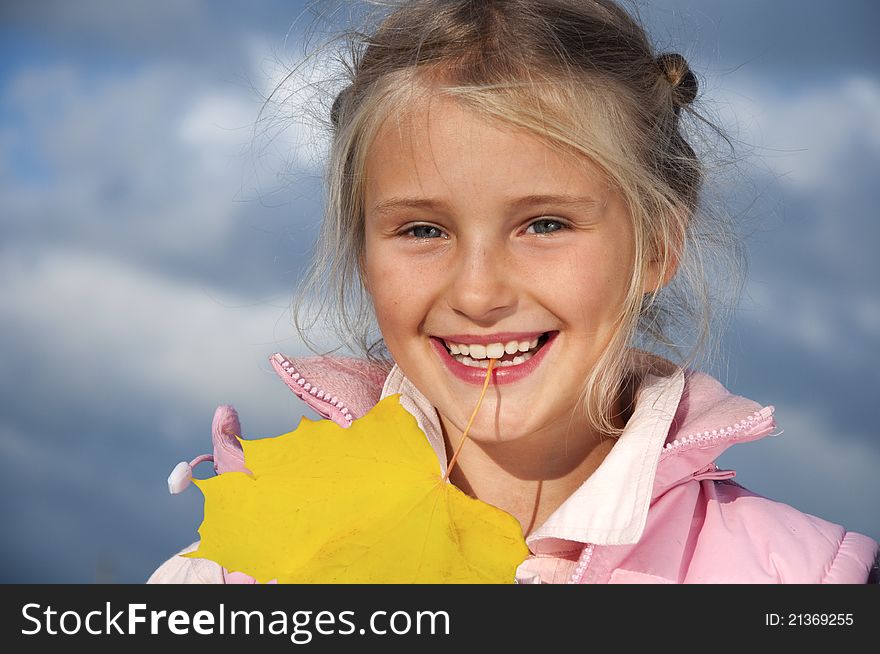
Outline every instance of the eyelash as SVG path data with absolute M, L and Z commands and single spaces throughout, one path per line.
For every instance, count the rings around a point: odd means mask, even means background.
M 551 234 L 569 229 L 569 225 L 562 220 L 542 218 L 534 221 L 529 224 L 527 228 L 538 223 L 556 223 L 560 228 L 549 233 Z M 548 235 L 546 234 L 535 234 L 538 235 Z
M 548 233 L 534 234 L 538 236 L 546 236 L 561 231 L 569 229 L 569 226 L 563 221 L 556 219 L 549 219 L 544 218 L 533 221 L 529 224 L 527 228 L 539 223 L 557 223 L 561 228 Z M 400 232 L 401 236 L 411 235 L 412 231 L 418 228 L 428 228 L 443 231 L 433 225 L 419 224 L 410 226 L 410 227 Z M 417 237 L 413 235 L 411 237 L 423 241 L 432 239 L 428 237 Z
M 416 229 L 424 228 L 427 229 L 434 229 L 440 231 L 439 229 L 433 226 L 429 225 L 414 225 L 401 232 L 401 235 L 404 236 L 410 235 L 414 238 L 420 240 L 432 240 L 427 237 L 418 237 L 411 233 Z

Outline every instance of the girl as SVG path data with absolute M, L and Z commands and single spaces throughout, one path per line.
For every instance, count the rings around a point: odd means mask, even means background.
M 335 317 L 342 342 L 358 344 L 364 358 L 272 356 L 272 364 L 285 383 L 320 414 L 347 427 L 383 397 L 396 393 L 428 437 L 444 474 L 488 374 L 489 388 L 449 477 L 460 489 L 515 516 L 532 554 L 518 569 L 517 581 L 528 583 L 803 583 L 867 581 L 879 548 L 873 540 L 748 491 L 713 462 L 730 445 L 767 436 L 774 430 L 773 410 L 727 392 L 717 381 L 688 367 L 709 336 L 711 264 L 719 261 L 718 245 L 730 241 L 722 220 L 700 202 L 705 167 L 687 140 L 686 120 L 696 117 L 697 80 L 682 55 L 655 53 L 640 25 L 612 0 L 418 0 L 401 3 L 371 34 L 355 36 L 349 83 L 333 102 L 327 210 L 312 272 L 298 304 L 322 296 L 321 312 Z M 150 581 L 249 581 L 207 560 L 172 557 Z M 220 406 L 214 420 L 216 471 L 244 469 L 233 433 L 241 433 L 233 410 Z M 675 352 L 682 335 L 671 321 L 697 325 L 693 351 L 678 354 L 678 365 L 642 349 L 651 343 Z M 182 463 L 170 480 L 173 493 L 187 482 L 192 465 Z M 382 339 L 370 342 L 373 317 Z

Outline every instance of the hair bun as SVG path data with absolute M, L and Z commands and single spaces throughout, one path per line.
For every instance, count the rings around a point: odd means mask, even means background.
M 341 115 L 344 112 L 345 106 L 349 101 L 353 91 L 353 86 L 350 84 L 343 88 L 339 93 L 334 100 L 330 112 L 330 117 L 334 129 L 338 129 Z
M 686 60 L 680 53 L 664 53 L 657 57 L 656 62 L 661 71 L 672 87 L 676 104 L 676 113 L 680 106 L 688 105 L 695 99 L 698 91 L 698 83 Z

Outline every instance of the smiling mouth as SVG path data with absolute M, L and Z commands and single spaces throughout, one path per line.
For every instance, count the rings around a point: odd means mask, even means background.
M 465 354 L 461 352 L 455 353 L 451 350 L 449 345 L 443 339 L 438 339 L 452 358 L 465 366 L 487 369 L 490 357 L 496 360 L 495 368 L 514 367 L 523 364 L 535 355 L 547 342 L 552 332 L 545 332 L 538 337 L 536 345 L 525 351 L 504 352 L 500 357 L 496 356 L 491 357 L 485 352 L 485 348 L 478 352 Z

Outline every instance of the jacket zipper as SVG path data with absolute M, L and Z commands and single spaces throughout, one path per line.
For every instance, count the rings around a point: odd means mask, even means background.
M 285 373 L 292 381 L 302 388 L 302 390 L 332 406 L 340 411 L 350 426 L 354 417 L 345 405 L 343 401 L 336 396 L 332 395 L 311 382 L 307 381 L 300 373 L 296 371 L 290 361 L 279 356 L 276 360 Z M 288 382 L 289 387 L 292 382 Z M 316 411 L 320 412 L 315 406 Z
M 594 545 L 591 543 L 587 543 L 583 549 L 576 565 L 575 569 L 572 573 L 570 578 L 567 583 L 570 584 L 581 584 L 584 576 L 592 558 Z
M 761 409 L 733 425 L 710 431 L 697 432 L 680 439 L 676 439 L 670 443 L 666 443 L 660 457 L 664 458 L 669 454 L 700 445 L 708 444 L 724 439 L 729 439 L 741 433 L 751 431 L 760 424 L 769 420 L 773 414 L 775 407 L 769 406 Z

